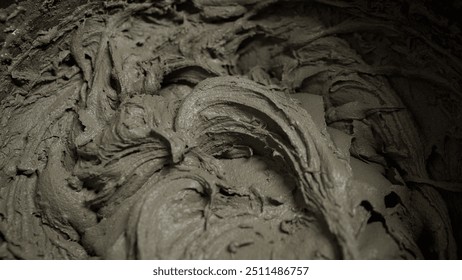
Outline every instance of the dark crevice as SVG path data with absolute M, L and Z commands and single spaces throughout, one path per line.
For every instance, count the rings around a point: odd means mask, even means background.
M 384 201 L 386 208 L 393 208 L 397 206 L 397 205 L 401 203 L 401 198 L 396 193 L 392 191 L 387 195 L 385 196 Z
M 221 187 L 220 189 L 219 187 L 219 193 L 224 196 L 230 197 L 238 195 L 236 193 L 232 192 L 232 190 L 225 188 Z
M 236 68 L 243 74 L 248 73 L 253 67 L 257 66 L 261 67 L 266 70 L 274 67 L 274 68 L 278 67 L 270 60 L 262 60 L 258 53 L 271 53 L 275 50 L 272 50 L 273 46 L 277 46 L 284 43 L 284 40 L 275 37 L 260 33 L 247 38 L 242 41 L 235 52 L 239 55 L 239 57 L 236 64 Z M 275 73 L 278 77 L 277 73 Z
M 390 168 L 395 168 L 396 170 L 402 178 L 405 178 L 407 176 L 407 172 L 402 168 L 401 167 L 393 157 L 389 154 L 383 153 L 382 155 L 386 162 L 386 165 Z M 389 179 L 391 178 L 386 178 Z
M 282 16 L 296 16 L 298 12 L 293 12 L 296 11 L 303 12 L 306 10 L 307 4 L 313 4 L 311 3 L 307 3 L 303 1 L 299 0 L 298 1 L 286 2 L 287 1 L 281 2 L 270 3 L 269 5 L 263 6 L 254 11 L 254 15 L 249 18 L 252 20 L 260 20 L 264 18 L 268 18 L 275 15 Z
M 369 201 L 365 200 L 364 200 L 360 203 L 360 207 L 361 206 L 366 210 L 369 212 L 373 210 L 373 207 Z
M 121 86 L 120 82 L 117 76 L 113 74 L 111 74 L 110 77 L 110 87 L 119 94 L 120 94 L 122 89 Z
M 200 12 L 200 9 L 199 9 L 195 6 L 193 1 L 186 1 L 184 2 L 176 5 L 176 11 L 181 12 L 185 12 L 189 14 L 196 14 Z
M 0 246 L 4 241 L 5 243 L 6 239 L 2 232 L 0 232 Z
M 161 84 L 161 88 L 173 84 L 183 84 L 189 86 L 195 86 L 199 82 L 207 78 L 214 77 L 217 75 L 199 66 L 187 66 L 172 71 L 164 76 Z
M 424 229 L 424 230 L 419 237 L 418 241 L 417 239 L 417 244 L 421 251 L 424 256 L 425 259 L 429 259 L 431 260 L 438 259 L 438 254 L 435 249 L 433 245 L 434 244 L 434 240 L 432 235 L 430 231 Z
M 281 201 L 273 198 L 271 197 L 266 197 L 268 203 L 273 206 L 279 206 L 284 204 L 285 203 Z
M 441 16 L 447 19 L 449 24 L 454 23 L 458 25 L 460 27 L 462 27 L 462 21 L 460 15 L 462 12 L 462 1 L 458 0 L 431 0 L 430 3 L 432 10 Z
M 367 222 L 367 224 L 370 224 L 376 222 L 380 222 L 385 225 L 385 220 L 382 214 L 374 210 L 372 205 L 369 201 L 365 200 L 364 200 L 360 203 L 360 207 L 361 206 L 370 213 L 370 216 Z
M 375 222 L 379 222 L 383 224 L 385 224 L 385 220 L 383 216 L 379 213 L 375 211 L 373 211 L 371 212 L 371 216 L 368 220 L 367 223 L 370 224 Z
M 203 16 L 201 17 L 204 22 L 206 22 L 216 24 L 223 24 L 231 21 L 235 21 L 242 17 L 242 15 L 240 14 L 238 15 L 226 17 L 221 18 L 219 17 L 210 18 L 206 16 Z
M 0 2 L 0 8 L 6 8 L 15 3 L 17 1 L 13 0 L 3 0 L 1 1 Z

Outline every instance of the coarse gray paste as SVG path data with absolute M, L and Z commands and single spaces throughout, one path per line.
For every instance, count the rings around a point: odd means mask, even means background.
M 0 259 L 456 259 L 462 242 L 461 206 L 462 177 L 461 44 L 460 25 L 433 8 L 432 1 L 392 0 L 381 1 L 303 0 L 182 0 L 130 1 L 24 0 L 0 8 L 0 102 Z

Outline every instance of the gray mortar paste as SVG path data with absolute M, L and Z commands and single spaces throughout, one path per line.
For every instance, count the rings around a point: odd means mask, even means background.
M 457 259 L 457 247 L 462 245 L 460 211 L 462 185 L 461 38 L 458 24 L 442 17 L 421 1 L 409 0 L 364 1 L 320 0 L 307 1 L 274 0 L 44 1 L 28 0 L 0 8 L 1 48 L 0 59 L 0 258 L 7 259 L 423 259 Z

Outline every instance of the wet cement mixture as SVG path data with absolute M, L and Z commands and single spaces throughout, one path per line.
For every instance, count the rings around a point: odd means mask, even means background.
M 462 200 L 461 25 L 434 8 L 431 1 L 393 0 L 379 1 L 305 0 L 191 0 L 129 1 L 25 0 L 0 7 L 0 43 L 0 259 L 449 259 L 460 258 L 462 241 L 461 204 Z

